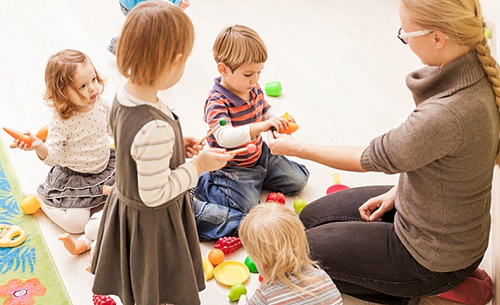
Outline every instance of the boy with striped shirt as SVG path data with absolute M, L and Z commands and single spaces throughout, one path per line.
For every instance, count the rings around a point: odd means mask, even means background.
M 261 133 L 275 128 L 277 132 L 283 132 L 288 126 L 289 122 L 271 111 L 271 107 L 264 98 L 264 94 L 258 83 L 260 75 L 268 56 L 266 47 L 260 36 L 253 30 L 243 25 L 236 25 L 225 28 L 220 32 L 213 45 L 213 53 L 220 76 L 214 80 L 214 85 L 205 103 L 204 112 L 204 121 L 208 123 L 211 129 L 216 128 L 222 118 L 227 123 L 218 129 L 207 140 L 209 146 L 231 150 L 245 147 L 251 143 L 257 147 L 256 152 L 240 152 L 223 168 L 214 172 L 202 174 L 194 191 L 194 206 L 200 240 L 211 240 L 226 236 L 236 235 L 241 219 L 251 208 L 259 203 L 262 189 L 294 195 L 303 190 L 307 184 L 309 172 L 305 166 L 292 161 L 283 156 L 272 155 L 267 145 L 263 140 Z

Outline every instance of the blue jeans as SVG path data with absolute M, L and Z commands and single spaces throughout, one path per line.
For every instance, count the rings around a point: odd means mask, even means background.
M 262 154 L 257 164 L 251 168 L 235 166 L 227 167 L 217 171 L 200 175 L 199 180 L 194 192 L 195 197 L 193 201 L 200 240 L 214 240 L 226 236 L 236 235 L 241 220 L 251 208 L 259 203 L 262 189 L 278 192 L 288 195 L 295 195 L 304 189 L 307 184 L 309 172 L 305 166 L 290 160 L 283 156 L 272 155 L 266 143 L 263 143 L 263 149 Z
M 319 260 L 321 264 L 337 286 L 340 292 L 368 301 L 385 304 L 401 304 L 416 303 L 420 297 L 435 295 L 452 289 L 464 281 L 473 273 L 480 263 L 481 259 L 474 263 L 470 267 L 452 272 L 433 272 L 420 265 L 411 255 L 400 241 L 395 232 L 393 224 L 396 209 L 386 213 L 380 222 L 366 222 L 359 216 L 358 207 L 371 198 L 387 192 L 393 186 L 370 186 L 343 190 L 320 198 L 306 206 L 300 214 L 300 218 L 305 225 L 313 259 Z

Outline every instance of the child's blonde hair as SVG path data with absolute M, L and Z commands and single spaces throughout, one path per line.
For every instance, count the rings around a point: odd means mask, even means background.
M 54 108 L 62 119 L 66 119 L 72 116 L 77 107 L 69 98 L 67 91 L 68 87 L 72 86 L 75 91 L 80 95 L 74 82 L 75 73 L 79 66 L 89 63 L 93 65 L 89 57 L 85 54 L 83 52 L 71 49 L 66 49 L 60 51 L 49 58 L 45 71 L 45 76 L 46 90 L 43 98 L 50 107 Z M 101 94 L 104 90 L 104 81 L 94 67 L 94 70 L 96 74 L 97 81 L 101 86 Z
M 267 61 L 268 55 L 266 46 L 260 36 L 253 30 L 247 26 L 239 25 L 235 25 L 224 28 L 217 37 L 212 48 L 214 57 L 216 63 L 222 63 L 229 67 L 232 72 L 233 72 L 244 63 L 263 63 Z
M 153 85 L 163 77 L 177 59 L 178 55 L 182 55 L 183 65 L 193 49 L 194 40 L 194 27 L 189 17 L 178 7 L 162 1 L 145 1 L 136 6 L 128 15 L 117 44 L 117 63 L 119 72 L 126 77 L 133 83 L 139 85 Z
M 306 236 L 304 226 L 298 217 L 294 212 L 282 205 L 273 203 L 264 203 L 253 207 L 241 222 L 239 230 L 239 235 L 243 245 L 248 254 L 254 261 L 258 263 L 259 271 L 264 278 L 263 284 L 266 285 L 275 282 L 281 282 L 295 290 L 304 290 L 290 281 L 290 276 L 293 275 L 304 281 L 316 280 L 316 277 L 311 278 L 303 276 L 303 272 L 311 269 L 317 267 L 315 262 L 310 259 L 310 250 Z M 310 292 L 304 291 L 305 293 L 310 294 Z
M 407 15 L 414 24 L 424 29 L 439 30 L 461 45 L 473 47 L 477 52 L 477 56 L 482 65 L 487 76 L 492 85 L 497 106 L 500 113 L 500 82 L 499 69 L 496 61 L 493 57 L 485 35 L 486 24 L 484 20 L 479 0 L 401 0 L 402 7 Z M 500 153 L 497 157 L 497 164 L 500 164 Z

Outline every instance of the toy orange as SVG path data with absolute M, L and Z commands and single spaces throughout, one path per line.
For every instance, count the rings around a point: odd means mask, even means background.
M 40 139 L 44 142 L 45 142 L 48 134 L 48 125 L 44 125 L 46 126 L 41 127 L 36 134 L 36 137 Z
M 224 253 L 222 250 L 218 249 L 213 249 L 209 252 L 208 256 L 208 260 L 212 263 L 213 266 L 217 266 L 219 264 L 223 262 L 224 258 Z

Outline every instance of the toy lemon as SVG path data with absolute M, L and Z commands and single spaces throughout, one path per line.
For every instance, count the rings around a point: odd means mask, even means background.
M 20 227 L 16 226 L 12 226 L 4 224 L 0 224 L 0 247 L 15 247 L 19 245 L 25 241 L 26 239 L 26 233 Z
M 41 206 L 40 202 L 38 200 L 35 196 L 31 195 L 26 195 L 23 199 L 21 203 L 20 208 L 27 214 L 32 214 L 36 212 Z

